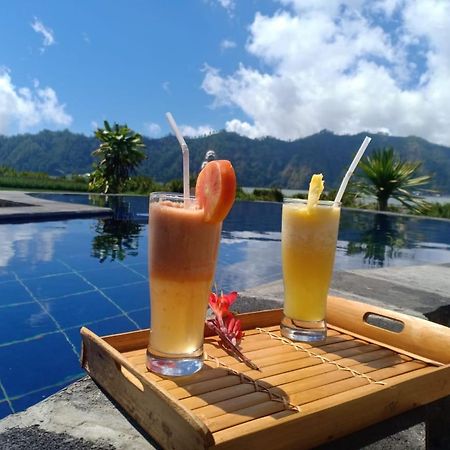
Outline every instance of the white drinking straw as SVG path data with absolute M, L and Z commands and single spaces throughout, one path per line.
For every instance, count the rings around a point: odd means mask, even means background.
M 179 130 L 173 117 L 171 113 L 167 111 L 166 117 L 180 145 L 182 151 L 183 161 L 183 188 L 184 194 L 185 206 L 187 206 L 190 194 L 189 177 L 189 150 L 187 145 L 182 135 Z
M 367 135 L 364 140 L 354 158 L 341 183 L 334 202 L 336 204 L 340 202 L 344 193 L 350 178 L 355 170 L 357 165 L 362 157 L 365 151 L 371 140 Z

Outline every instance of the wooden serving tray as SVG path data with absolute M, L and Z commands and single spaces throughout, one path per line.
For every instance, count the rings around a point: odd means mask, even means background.
M 294 343 L 280 336 L 279 325 L 283 311 L 275 310 L 239 315 L 246 333 L 241 344 L 242 352 L 260 367 L 260 371 L 250 369 L 223 350 L 217 337 L 206 329 L 205 351 L 207 356 L 203 370 L 189 377 L 167 379 L 149 372 L 145 365 L 148 330 L 116 335 L 100 338 L 84 327 L 81 331 L 83 342 L 82 365 L 96 382 L 113 397 L 130 416 L 164 448 L 185 449 L 309 448 L 331 441 L 416 407 L 437 400 L 450 394 L 450 329 L 427 321 L 337 297 L 329 297 L 327 310 L 328 336 L 325 342 L 314 344 Z M 395 332 L 367 322 L 385 317 L 403 330 Z

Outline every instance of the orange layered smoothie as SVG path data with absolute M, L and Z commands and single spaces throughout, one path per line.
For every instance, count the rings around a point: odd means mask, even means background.
M 166 356 L 185 354 L 192 354 L 202 349 L 205 317 L 214 275 L 220 238 L 221 223 L 208 223 L 204 221 L 204 211 L 198 207 L 194 199 L 191 199 L 189 206 L 185 207 L 182 201 L 167 196 L 165 200 L 151 201 L 149 223 L 149 263 L 151 306 L 151 326 L 150 345 L 151 353 Z
M 335 205 L 331 202 L 322 202 L 309 209 L 306 201 L 293 201 L 283 204 L 282 221 L 282 261 L 285 296 L 284 309 L 284 314 L 292 319 L 302 321 L 322 321 L 325 317 L 327 296 L 333 269 L 340 214 L 340 207 Z

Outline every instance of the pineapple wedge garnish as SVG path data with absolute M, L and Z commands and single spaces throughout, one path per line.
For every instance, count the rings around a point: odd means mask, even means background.
M 320 196 L 323 191 L 324 187 L 323 176 L 322 174 L 314 174 L 311 179 L 309 187 L 307 206 L 309 208 L 315 207 L 319 200 Z

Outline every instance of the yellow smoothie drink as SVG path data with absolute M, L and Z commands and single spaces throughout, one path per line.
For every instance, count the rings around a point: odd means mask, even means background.
M 152 300 L 151 315 L 151 346 L 154 353 L 168 354 L 191 354 L 199 350 L 203 344 L 204 326 L 208 298 L 211 291 L 211 280 L 200 281 L 183 281 L 169 280 L 153 276 L 151 284 L 151 296 Z
M 328 291 L 332 275 L 340 216 L 340 207 L 335 205 L 331 202 L 321 201 L 316 206 L 308 207 L 307 202 L 302 200 L 294 200 L 284 202 L 282 216 L 282 261 L 285 296 L 284 305 L 284 314 L 291 319 L 300 321 L 315 322 L 324 320 L 325 316 Z
M 150 202 L 149 233 L 149 263 L 151 306 L 151 330 L 149 352 L 153 355 L 168 357 L 186 354 L 202 353 L 204 325 L 209 296 L 215 271 L 221 228 L 221 223 L 205 223 L 203 215 L 203 211 L 197 207 L 194 199 L 188 208 L 181 201 L 159 200 Z

